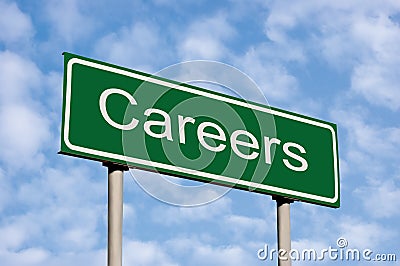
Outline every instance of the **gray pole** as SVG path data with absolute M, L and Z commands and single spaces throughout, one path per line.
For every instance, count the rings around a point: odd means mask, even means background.
M 274 197 L 277 203 L 277 222 L 278 254 L 278 266 L 291 266 L 291 259 L 289 253 L 291 249 L 290 226 L 290 203 L 294 201 L 283 197 L 278 197 Z
M 123 172 L 127 168 L 119 165 L 103 163 L 103 165 L 108 167 L 108 238 L 107 261 L 107 266 L 122 266 L 122 231 L 123 209 Z

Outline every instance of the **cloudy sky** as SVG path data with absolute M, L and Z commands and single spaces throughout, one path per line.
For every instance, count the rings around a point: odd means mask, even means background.
M 370 249 L 376 254 L 397 253 L 398 262 L 367 262 L 382 265 L 400 265 L 399 243 L 400 155 L 400 5 L 399 1 L 178 1 L 155 0 L 151 1 L 79 1 L 71 0 L 49 1 L 22 1 L 0 0 L 0 160 L 0 265 L 106 265 L 107 171 L 97 162 L 58 155 L 60 147 L 63 59 L 61 54 L 65 51 L 151 73 L 180 62 L 193 59 L 214 60 L 234 66 L 248 75 L 256 82 L 272 106 L 305 114 L 338 124 L 341 185 L 341 208 L 334 209 L 298 202 L 291 204 L 292 232 L 292 246 L 296 248 L 337 248 L 336 242 L 339 237 L 346 238 L 349 248 Z M 153 198 L 140 188 L 130 174 L 126 172 L 124 182 L 124 265 L 275 265 L 275 261 L 257 259 L 257 251 L 266 245 L 276 249 L 276 227 L 275 202 L 268 196 L 241 191 L 232 191 L 213 203 L 194 208 L 175 207 Z M 340 265 L 344 263 L 325 259 L 325 265 Z M 362 262 L 346 262 L 346 265 L 367 265 Z M 309 265 L 310 262 L 299 261 L 294 265 Z

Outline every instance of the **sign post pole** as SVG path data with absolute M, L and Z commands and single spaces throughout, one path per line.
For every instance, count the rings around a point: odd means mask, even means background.
M 107 266 L 122 266 L 122 231 L 123 209 L 123 172 L 127 168 L 119 165 L 103 163 L 104 166 L 108 167 L 108 235 L 107 258 Z
M 291 266 L 291 259 L 289 253 L 291 249 L 290 226 L 290 205 L 293 201 L 284 197 L 277 196 L 272 199 L 275 199 L 277 203 L 277 227 L 278 249 L 278 266 Z

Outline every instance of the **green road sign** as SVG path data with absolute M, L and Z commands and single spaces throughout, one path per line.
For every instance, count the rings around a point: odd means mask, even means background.
M 339 176 L 336 125 L 331 123 L 214 92 L 197 87 L 158 77 L 67 53 L 64 53 L 64 87 L 61 153 L 105 162 L 111 162 L 199 181 L 212 183 L 272 195 L 278 195 L 331 207 L 339 207 Z

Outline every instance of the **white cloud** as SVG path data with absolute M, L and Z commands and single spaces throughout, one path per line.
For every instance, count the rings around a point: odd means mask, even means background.
M 46 17 L 50 21 L 50 26 L 53 30 L 53 35 L 52 37 L 56 36 L 62 39 L 69 45 L 77 41 L 79 42 L 88 37 L 94 28 L 94 22 L 90 16 L 90 12 L 85 14 L 79 8 L 79 1 L 73 0 L 64 0 L 60 1 L 50 1 L 46 3 Z
M 230 212 L 231 200 L 227 197 L 223 197 L 209 204 L 196 207 L 186 207 L 164 206 L 161 208 L 154 210 L 153 215 L 154 221 L 168 225 L 175 224 L 185 223 L 189 221 L 207 221 L 211 220 Z
M 16 3 L 12 3 L 0 2 L 0 42 L 3 42 L 7 44 L 13 43 L 26 40 L 32 37 L 34 32 L 33 26 L 30 17 L 22 12 L 19 8 Z
M 124 203 L 123 206 L 123 219 L 125 220 L 129 220 L 131 221 L 135 219 L 135 210 L 132 204 Z
M 393 235 L 393 231 L 386 228 L 382 225 L 378 223 L 363 221 L 359 219 L 352 217 L 343 217 L 338 225 L 340 236 L 345 238 L 348 242 L 348 248 L 368 248 L 377 250 L 381 246 L 387 241 L 393 237 L 397 237 L 395 232 Z
M 332 111 L 332 114 L 336 120 L 340 122 L 339 126 L 346 129 L 348 133 L 348 139 L 352 145 L 356 145 L 349 151 L 356 152 L 355 146 L 359 149 L 359 151 L 375 157 L 379 154 L 379 158 L 397 158 L 398 150 L 400 147 L 400 128 L 396 127 L 386 127 L 369 123 L 368 122 L 368 111 L 356 108 L 349 110 L 341 109 Z
M 400 8 L 400 4 L 394 0 L 375 2 L 366 2 L 361 0 L 355 1 L 347 1 L 343 0 L 337 1 L 326 1 L 322 2 L 317 0 L 305 2 L 299 1 L 275 1 L 271 2 L 269 15 L 266 21 L 266 33 L 269 38 L 276 42 L 286 42 L 294 32 L 292 30 L 301 25 L 307 27 L 314 27 L 319 28 L 320 33 L 328 35 L 341 32 L 346 33 L 347 28 L 342 27 L 360 16 L 383 13 L 394 12 Z
M 304 239 L 311 239 L 310 241 L 317 243 L 329 241 L 327 242 L 334 244 L 334 241 L 340 236 L 339 231 L 335 225 L 339 222 L 340 218 L 343 208 L 339 209 L 332 209 L 324 207 L 306 203 L 294 203 L 291 209 L 291 217 L 293 217 L 293 220 L 291 224 L 291 229 L 294 235 L 293 240 L 296 241 L 304 241 Z M 310 226 L 304 226 L 305 224 Z
M 377 124 L 371 122 L 371 116 L 368 110 L 353 107 L 349 110 L 344 109 L 331 111 L 336 121 L 340 121 L 339 126 L 348 137 L 342 141 L 343 148 L 341 152 L 343 156 L 345 175 L 349 177 L 344 184 L 346 189 L 351 189 L 360 200 L 365 209 L 365 212 L 375 218 L 386 218 L 398 215 L 399 211 L 390 203 L 400 196 L 400 189 L 397 184 L 398 173 L 396 173 L 396 167 L 400 162 L 398 154 L 400 147 L 400 127 L 387 127 Z M 350 178 L 359 178 L 364 182 L 354 187 L 350 182 Z
M 46 260 L 50 255 L 50 253 L 46 250 L 42 248 L 26 248 L 28 249 L 24 249 L 17 252 L 3 251 L 0 255 L 1 260 L 3 265 L 11 265 L 30 266 L 34 266 L 47 265 Z
M 160 38 L 160 34 L 158 28 L 152 25 L 141 22 L 137 22 L 129 27 L 124 26 L 117 31 L 109 34 L 101 38 L 96 46 L 96 54 L 113 63 L 147 71 L 154 71 L 154 65 L 158 65 L 166 58 L 168 58 L 171 52 L 165 49 L 165 44 Z
M 226 226 L 225 230 L 232 232 L 234 237 L 242 239 L 249 235 L 249 234 L 257 236 L 261 238 L 263 236 L 273 228 L 268 226 L 269 222 L 275 222 L 273 221 L 268 221 L 264 219 L 252 217 L 248 217 L 239 215 L 226 215 L 223 220 L 223 224 Z M 272 229 L 275 231 L 275 228 Z
M 72 252 L 57 252 L 52 254 L 45 262 L 39 265 L 60 266 L 66 266 L 75 265 L 78 263 L 82 265 L 106 265 L 106 250 L 103 249 L 99 250 L 82 251 Z
M 0 169 L 0 213 L 2 212 L 4 207 L 7 206 L 8 202 L 11 200 L 11 196 L 12 190 L 10 184 L 10 179 L 5 176 L 5 172 L 1 167 Z
M 228 192 L 232 188 L 219 186 L 207 183 L 202 183 L 198 185 L 188 185 L 184 186 L 179 184 L 176 178 L 172 179 L 161 174 L 135 169 L 131 169 L 129 172 L 140 187 L 148 194 L 160 201 L 177 206 L 198 206 L 213 202 L 221 197 Z
M 202 59 L 219 60 L 228 55 L 229 50 L 224 43 L 236 34 L 235 30 L 228 22 L 225 15 L 219 14 L 218 15 L 197 20 L 188 27 L 178 47 L 180 55 L 183 60 L 198 59 Z
M 36 92 L 41 82 L 43 76 L 35 64 L 31 61 L 20 56 L 19 55 L 9 51 L 2 51 L 0 54 L 0 82 L 1 86 L 0 95 L 0 102 L 2 105 L 19 102 L 18 103 L 28 104 L 32 102 L 32 98 L 33 92 Z
M 193 265 L 233 265 L 231 266 L 238 265 L 250 265 L 252 260 L 254 262 L 256 256 L 252 254 L 248 254 L 245 250 L 238 246 L 216 247 L 203 245 L 204 246 L 197 246 L 194 251 L 192 262 L 193 260 Z
M 50 137 L 49 126 L 49 122 L 46 118 L 39 114 L 33 109 L 26 106 L 18 105 L 7 105 L 0 107 L 0 123 L 3 125 L 0 131 L 0 151 L 1 149 L 0 159 L 7 163 L 8 167 L 15 167 L 14 170 L 23 166 L 27 168 L 38 169 L 44 160 L 43 153 L 42 155 L 43 146 Z
M 389 19 L 389 14 L 374 17 L 370 17 L 360 20 L 355 23 L 353 31 L 354 38 L 365 44 L 368 44 L 368 54 L 363 56 L 362 62 L 355 67 L 352 78 L 352 88 L 356 93 L 360 93 L 371 103 L 375 105 L 388 107 L 397 111 L 400 107 L 400 90 L 398 86 L 400 79 L 397 70 L 400 66 L 400 48 L 398 44 L 400 41 L 400 25 Z
M 212 59 L 217 59 L 221 57 L 226 50 L 221 42 L 210 36 L 191 35 L 187 38 L 182 45 L 182 49 L 184 54 L 183 59 L 201 58 Z
M 355 192 L 360 198 L 367 212 L 376 218 L 386 218 L 398 216 L 400 214 L 400 210 L 395 202 L 400 198 L 400 188 L 393 179 L 381 180 L 373 178 L 369 178 L 368 186 L 363 186 L 355 190 Z
M 177 263 L 173 262 L 168 253 L 162 246 L 155 242 L 125 241 L 128 242 L 124 244 L 123 259 L 123 265 L 138 265 L 147 266 L 156 265 L 165 266 L 169 266 L 180 265 Z
M 92 176 L 89 170 L 85 167 L 72 166 L 63 166 L 59 168 L 46 168 L 42 170 L 41 175 L 36 178 L 29 180 L 25 183 L 20 185 L 18 189 L 18 199 L 25 204 L 40 207 L 46 205 L 53 206 L 56 204 L 59 206 L 70 206 L 68 205 L 78 206 L 81 201 L 87 202 L 89 204 L 102 198 L 106 195 L 106 183 L 103 183 L 103 180 L 91 180 Z M 36 191 L 40 191 L 43 193 L 33 193 Z
M 75 265 L 79 262 L 79 265 L 101 265 L 106 264 L 106 255 L 105 250 L 99 250 L 80 252 L 73 253 L 71 252 L 53 252 L 49 250 L 42 248 L 28 248 L 17 251 L 0 251 L 0 258 L 2 262 L 2 265 L 9 266 L 17 265 L 20 266 L 66 266 Z
M 226 246 L 217 246 L 208 244 L 193 238 L 178 238 L 169 240 L 166 244 L 173 253 L 178 257 L 183 257 L 183 261 L 190 261 L 190 265 L 255 265 L 257 262 L 257 257 L 256 250 L 252 253 L 251 253 L 239 246 L 232 245 Z
M 89 252 L 99 244 L 100 236 L 98 228 L 103 223 L 104 202 L 106 187 L 102 180 L 94 181 L 86 168 L 70 166 L 66 169 L 43 169 L 40 176 L 31 176 L 27 179 L 21 179 L 18 186 L 13 193 L 13 201 L 8 202 L 7 210 L 12 211 L 12 215 L 3 218 L 0 227 L 2 237 L 1 248 L 12 253 L 5 255 L 20 257 L 23 255 L 19 251 L 26 248 L 36 248 L 40 246 L 49 247 L 53 250 L 75 253 L 85 250 Z M 29 211 L 25 212 L 26 207 Z M 54 256 L 58 254 L 50 254 Z
M 399 110 L 400 106 L 400 90 L 398 86 L 400 82 L 400 78 L 396 70 L 397 70 L 400 65 L 400 59 L 397 63 L 391 64 L 385 64 L 385 62 L 375 61 L 371 62 L 367 62 L 355 68 L 352 80 L 352 89 L 356 92 L 361 94 L 372 104 L 380 106 L 385 106 L 393 110 Z
M 15 224 L 11 224 L 0 228 L 0 233 L 2 237 L 2 242 L 1 240 L 0 246 L 3 250 L 6 249 L 15 249 L 20 247 L 26 240 L 28 236 L 26 230 L 21 230 L 22 228 Z
M 352 74 L 351 81 L 351 90 L 357 95 L 361 95 L 372 104 L 386 107 L 397 111 L 400 107 L 400 96 L 398 88 L 395 84 L 399 83 L 399 76 L 396 70 L 400 65 L 400 49 L 398 44 L 400 40 L 400 27 L 398 23 L 392 20 L 391 16 L 400 12 L 400 5 L 398 1 L 367 2 L 363 1 L 337 1 L 323 2 L 319 1 L 295 2 L 278 1 L 271 4 L 270 14 L 266 21 L 266 34 L 271 41 L 285 47 L 289 54 L 293 48 L 308 51 L 309 57 L 319 56 L 335 67 L 340 71 L 344 69 L 351 69 Z M 306 27 L 306 34 L 299 34 L 296 30 Z
M 244 72 L 254 79 L 254 80 L 264 93 L 267 100 L 283 100 L 292 99 L 296 94 L 298 90 L 297 81 L 295 77 L 288 73 L 287 69 L 280 63 L 275 60 L 271 60 L 269 53 L 273 53 L 273 51 L 265 51 L 271 48 L 270 47 L 265 47 L 252 48 L 248 50 L 244 56 L 236 58 L 237 63 L 240 64 Z
M 0 130 L 0 147 L 2 151 L 0 155 L 0 159 L 7 163 L 8 167 L 24 167 L 32 169 L 38 169 L 44 161 L 43 151 L 49 147 L 44 144 L 49 144 L 53 138 L 51 131 L 52 121 L 56 121 L 57 127 L 59 118 L 54 118 L 55 109 L 54 102 L 57 98 L 55 92 L 58 88 L 60 93 L 62 87 L 51 87 L 54 83 L 54 73 L 50 73 L 48 76 L 44 75 L 32 61 L 17 54 L 9 51 L 4 51 L 0 53 L 0 82 L 2 85 L 0 92 L 0 119 L 3 126 Z M 45 111 L 46 104 L 54 108 L 50 111 Z M 61 103 L 57 103 L 58 108 Z M 43 99 L 39 99 L 44 95 Z
M 53 136 L 55 138 L 53 143 L 57 144 L 57 150 L 58 148 L 59 137 L 60 135 L 59 130 L 61 130 L 62 103 L 63 86 L 62 81 L 63 83 L 63 74 L 59 72 L 50 72 L 44 76 L 41 80 L 43 84 L 41 87 L 41 95 L 47 95 L 40 100 L 41 104 L 47 109 L 46 118 L 50 120 L 53 128 L 55 127 L 57 128 L 56 132 L 59 133 Z

